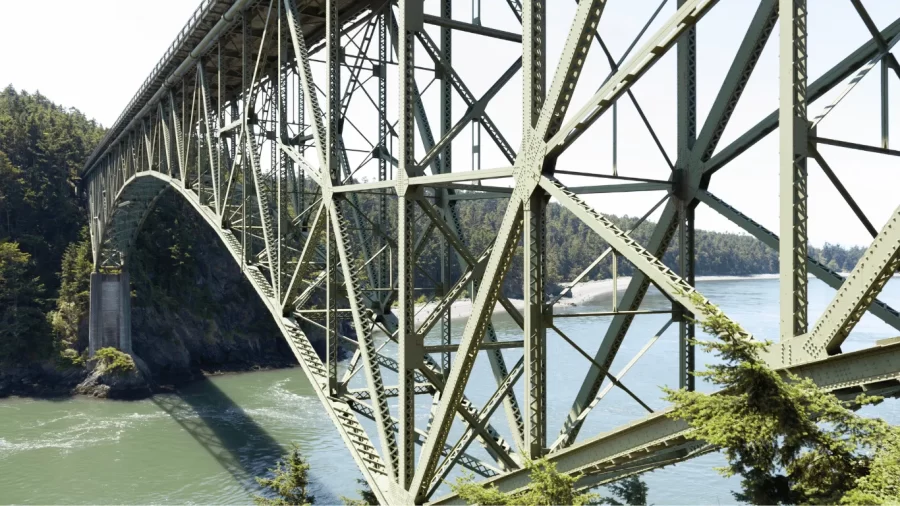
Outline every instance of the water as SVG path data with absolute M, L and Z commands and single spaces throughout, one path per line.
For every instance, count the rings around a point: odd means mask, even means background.
M 293 440 L 297 442 L 310 463 L 314 492 L 320 505 L 338 503 L 341 495 L 355 496 L 359 473 L 300 369 L 212 377 L 176 392 L 137 402 L 116 402 L 79 398 L 59 400 L 8 399 L 0 401 L 0 503 L 248 503 L 258 490 L 253 477 L 264 473 Z M 721 456 L 713 454 L 644 475 L 650 489 L 650 501 L 655 504 L 730 503 L 739 480 L 722 478 L 712 468 L 725 463 Z M 777 336 L 777 280 L 756 279 L 700 282 L 700 290 L 757 336 Z M 660 385 L 677 386 L 677 328 L 673 325 L 628 373 L 623 382 L 654 409 L 664 406 L 659 389 Z M 550 395 L 548 399 L 551 428 L 560 426 L 589 363 L 550 330 L 548 337 Z M 619 389 L 612 389 L 586 421 L 580 440 L 632 420 L 646 412 Z M 612 368 L 616 372 L 641 348 L 667 320 L 667 315 L 638 316 Z M 557 319 L 560 329 L 586 350 L 596 349 L 606 327 L 600 318 Z M 875 339 L 898 335 L 876 318 L 866 315 L 843 348 L 847 351 L 871 345 Z M 492 394 L 490 370 L 486 359 L 478 359 L 466 394 L 480 405 Z M 834 292 L 817 280 L 810 281 L 811 315 L 819 315 Z M 900 403 L 890 400 L 863 413 L 900 424 Z M 521 339 L 510 319 L 498 316 L 494 320 L 499 339 Z M 900 305 L 900 283 L 895 279 L 888 284 L 880 299 L 896 307 Z M 607 295 L 588 305 L 567 309 L 580 312 L 609 309 L 610 299 Z M 644 307 L 664 309 L 668 302 L 660 295 L 651 291 Z M 521 351 L 503 351 L 510 366 L 521 356 Z M 502 414 L 494 418 L 494 426 L 508 436 Z M 417 418 L 426 420 L 428 405 L 417 407 Z M 485 457 L 479 445 L 469 447 L 474 456 Z M 461 431 L 458 421 L 451 433 L 451 444 Z M 464 326 L 458 321 L 452 331 L 458 336 Z M 395 384 L 397 378 L 386 375 L 385 384 Z M 710 358 L 700 355 L 697 362 L 706 363 Z

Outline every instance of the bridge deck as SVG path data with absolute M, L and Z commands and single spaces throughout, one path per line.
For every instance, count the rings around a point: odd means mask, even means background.
M 268 3 L 261 0 L 203 0 L 118 118 L 89 157 L 82 170 L 82 178 L 91 171 L 99 158 L 117 143 L 122 134 L 132 128 L 148 115 L 151 106 L 161 98 L 166 90 L 171 89 L 176 95 L 193 93 L 192 79 L 182 81 L 181 77 L 192 71 L 197 61 L 204 60 L 204 66 L 215 75 L 218 55 L 215 50 L 217 41 L 222 47 L 223 80 L 224 96 L 230 98 L 240 95 L 243 89 L 242 58 L 243 36 L 236 22 L 240 20 L 242 10 L 256 14 L 251 21 L 252 44 L 257 44 L 262 40 Z M 315 0 L 300 0 L 298 7 L 303 15 L 302 26 L 311 54 L 321 48 L 325 32 L 325 3 Z M 384 0 L 340 0 L 339 5 L 341 20 L 346 24 L 355 24 L 359 15 L 368 11 L 375 5 L 383 4 Z M 277 60 L 278 45 L 269 43 L 262 56 L 269 62 Z M 210 85 L 211 90 L 218 92 L 219 82 L 215 79 Z

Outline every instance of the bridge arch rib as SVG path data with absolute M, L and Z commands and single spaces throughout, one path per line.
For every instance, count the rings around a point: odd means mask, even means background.
M 357 447 L 354 456 L 367 480 L 378 483 L 384 475 L 384 467 L 373 447 L 364 436 L 365 432 L 353 415 L 346 403 L 338 402 L 328 397 L 323 389 L 327 384 L 324 367 L 312 345 L 294 317 L 285 315 L 280 303 L 274 296 L 271 285 L 258 268 L 242 262 L 240 242 L 231 231 L 224 229 L 213 211 L 200 203 L 197 194 L 190 190 L 186 190 L 179 180 L 155 171 L 146 171 L 134 175 L 125 181 L 112 205 L 108 220 L 100 235 L 103 239 L 97 255 L 103 268 L 121 269 L 127 266 L 128 252 L 147 217 L 158 200 L 165 192 L 170 191 L 185 199 L 204 222 L 214 230 L 222 245 L 226 248 L 269 311 L 306 375 L 310 379 L 326 410 L 344 437 L 345 441 Z M 361 453 L 366 458 L 358 458 Z
M 656 11 L 626 54 L 616 61 L 596 27 L 607 15 L 605 0 L 572 1 L 572 22 L 562 30 L 563 49 L 555 69 L 547 69 L 547 37 L 561 30 L 547 25 L 548 0 L 498 0 L 508 26 L 454 18 L 454 2 L 323 0 L 206 0 L 87 163 L 83 177 L 89 196 L 95 266 L 112 271 L 125 265 L 141 225 L 163 192 L 176 191 L 214 229 L 271 313 L 365 477 L 383 503 L 431 502 L 450 473 L 464 466 L 509 491 L 526 485 L 523 460 L 548 455 L 564 472 L 584 472 L 584 487 L 699 455 L 711 448 L 693 439 L 685 425 L 658 412 L 606 434 L 579 438 L 586 418 L 611 387 L 625 388 L 620 380 L 640 354 L 615 378 L 610 370 L 634 319 L 651 312 L 640 307 L 651 284 L 672 300 L 670 323 L 679 333 L 679 382 L 693 389 L 693 325 L 682 315 L 698 313 L 709 301 L 694 296 L 694 211 L 702 202 L 781 253 L 782 338 L 767 357 L 773 367 L 791 367 L 842 395 L 866 387 L 892 396 L 900 393 L 900 343 L 843 354 L 839 346 L 865 310 L 900 330 L 900 314 L 876 298 L 900 261 L 899 208 L 883 230 L 877 232 L 824 162 L 816 146 L 823 143 L 896 155 L 896 151 L 819 137 L 818 124 L 834 105 L 809 122 L 807 106 L 843 83 L 849 92 L 900 41 L 900 19 L 895 20 L 818 78 L 807 84 L 805 0 L 759 0 L 705 121 L 696 117 L 696 26 L 718 1 L 679 0 L 671 12 Z M 583 351 L 556 326 L 553 309 L 565 293 L 547 294 L 547 210 L 552 200 L 601 239 L 604 248 L 572 283 L 577 284 L 602 262 L 625 260 L 634 268 L 634 277 L 612 311 L 583 317 L 613 317 L 596 349 Z M 806 159 L 813 157 L 876 239 L 848 280 L 812 259 L 807 253 Z M 781 228 L 777 236 L 709 192 L 710 177 L 779 126 L 781 159 Z M 567 158 L 602 115 L 615 117 L 627 96 L 660 152 L 660 172 L 633 177 L 587 169 Z M 719 150 L 718 143 L 779 21 L 782 46 L 795 49 L 781 58 L 782 100 L 771 115 Z M 547 426 L 547 331 L 557 333 L 591 362 L 569 412 L 557 435 Z M 670 157 L 632 89 L 668 51 L 676 53 L 674 140 L 678 155 Z M 647 244 L 641 244 L 592 207 L 591 194 L 656 191 L 661 198 L 641 220 L 653 215 L 658 223 Z M 459 222 L 460 208 L 471 199 L 499 199 L 496 235 L 481 252 Z M 454 66 L 452 34 L 522 45 L 509 53 L 485 51 L 479 77 Z M 825 314 L 809 326 L 806 268 L 839 292 Z M 478 356 L 490 362 L 492 395 L 479 410 L 466 395 Z M 499 290 L 517 254 L 521 254 L 524 300 L 521 310 Z M 453 338 L 449 307 L 468 289 L 474 305 L 458 341 Z M 521 340 L 499 342 L 490 320 L 498 304 L 521 329 Z M 488 113 L 502 93 L 523 104 L 521 123 Z M 300 323 L 326 329 L 326 358 L 317 357 Z M 463 129 L 473 128 L 470 165 L 454 159 Z M 436 298 L 423 322 L 416 322 L 414 300 L 420 292 Z M 340 342 L 356 349 L 342 378 L 338 373 L 337 351 Z M 677 244 L 681 263 L 673 269 L 660 261 L 670 244 Z M 575 92 L 579 81 L 595 79 L 599 89 L 587 98 Z M 428 270 L 421 260 L 426 252 L 440 258 L 439 268 Z M 602 50 L 609 65 L 598 72 L 598 62 L 585 57 Z M 613 179 L 615 184 L 583 186 L 584 178 Z M 341 335 L 341 321 L 352 322 L 356 339 Z M 468 79 L 479 79 L 480 98 L 465 84 Z M 521 98 L 507 84 L 522 76 Z M 400 100 L 387 99 L 395 88 Z

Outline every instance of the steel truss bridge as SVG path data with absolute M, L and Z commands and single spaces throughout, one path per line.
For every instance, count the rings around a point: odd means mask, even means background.
M 791 369 L 844 396 L 864 390 L 892 396 L 900 391 L 900 344 L 889 340 L 864 350 L 841 354 L 841 344 L 866 311 L 900 330 L 900 314 L 877 297 L 900 263 L 900 207 L 879 230 L 865 215 L 819 152 L 822 144 L 897 156 L 887 145 L 887 92 L 882 91 L 882 145 L 868 145 L 817 136 L 817 125 L 868 72 L 878 69 L 885 84 L 900 68 L 890 49 L 900 38 L 900 18 L 880 29 L 859 0 L 849 0 L 870 32 L 867 40 L 810 83 L 807 74 L 807 0 L 758 0 L 743 36 L 705 118 L 697 118 L 697 26 L 718 4 L 713 0 L 663 0 L 625 53 L 613 56 L 597 29 L 608 4 L 602 0 L 572 0 L 574 15 L 560 34 L 548 29 L 548 10 L 564 0 L 488 0 L 522 27 L 503 31 L 481 16 L 481 1 L 417 0 L 204 0 L 85 165 L 82 183 L 89 196 L 94 263 L 98 273 L 124 273 L 138 230 L 161 195 L 176 192 L 214 229 L 271 313 L 363 475 L 382 503 L 455 502 L 442 483 L 452 473 L 468 469 L 506 492 L 528 486 L 523 461 L 546 455 L 564 473 L 584 473 L 579 484 L 586 488 L 712 451 L 708 444 L 693 439 L 688 425 L 659 410 L 608 433 L 580 434 L 583 423 L 609 388 L 626 388 L 622 378 L 640 354 L 621 371 L 609 370 L 633 323 L 651 284 L 671 300 L 671 321 L 678 329 L 681 386 L 693 389 L 692 315 L 710 303 L 694 290 L 695 207 L 708 206 L 780 254 L 780 334 L 766 358 L 773 367 Z M 579 283 L 601 262 L 628 261 L 636 272 L 610 312 L 582 315 L 611 318 L 594 348 L 582 349 L 557 328 L 553 309 L 563 296 L 545 287 L 547 208 L 553 200 L 608 244 L 569 286 Z M 812 157 L 874 238 L 858 265 L 844 277 L 807 254 L 807 169 Z M 634 106 L 660 154 L 659 178 L 641 178 L 567 163 L 561 156 L 602 118 L 615 114 L 617 104 Z M 778 134 L 780 227 L 772 232 L 708 191 L 711 179 L 736 158 L 775 130 Z M 727 144 L 719 143 L 766 44 L 779 44 L 779 101 L 769 115 Z M 669 123 L 676 134 L 677 153 L 667 153 L 632 87 L 670 51 L 678 74 L 671 82 L 678 105 Z M 649 212 L 657 222 L 648 243 L 640 244 L 588 204 L 592 194 L 655 191 L 662 198 Z M 584 380 L 558 393 L 547 388 L 547 341 L 556 332 L 591 363 Z M 499 201 L 496 236 L 485 251 L 473 251 L 458 210 L 473 198 Z M 481 72 L 500 76 L 479 96 L 473 93 L 459 64 L 473 56 L 453 51 L 454 34 L 507 44 L 510 50 L 478 53 Z M 807 307 L 808 274 L 837 290 L 823 314 L 810 322 Z M 517 255 L 523 264 L 524 306 L 520 311 L 499 289 Z M 520 128 L 505 134 L 492 103 L 510 95 L 521 108 Z M 451 332 L 450 305 L 468 291 L 474 305 L 458 339 Z M 521 340 L 498 340 L 491 321 L 497 305 L 521 328 Z M 547 427 L 547 397 L 572 397 L 571 410 L 562 427 Z M 469 385 L 475 361 L 488 360 L 495 382 Z M 576 99 L 576 84 L 588 73 L 605 76 L 597 90 Z M 417 323 L 413 304 L 418 294 L 437 294 L 424 320 Z M 420 254 L 437 243 L 440 269 L 423 272 Z M 482 406 L 468 400 L 467 386 L 494 392 Z M 680 264 L 669 268 L 660 259 L 671 243 L 678 246 Z M 325 335 L 327 355 L 320 360 L 307 335 Z M 338 346 L 354 351 L 345 371 L 338 367 Z M 577 186 L 578 177 L 596 177 L 609 184 Z M 555 66 L 548 66 L 549 47 L 562 48 Z M 452 157 L 460 145 L 473 157 Z M 591 67 L 596 52 L 606 69 Z M 836 101 L 818 104 L 829 91 Z M 495 161 L 481 166 L 490 151 Z

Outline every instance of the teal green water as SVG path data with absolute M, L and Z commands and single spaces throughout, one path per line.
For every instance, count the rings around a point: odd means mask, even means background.
M 292 441 L 298 442 L 311 464 L 313 488 L 319 504 L 334 504 L 341 495 L 355 496 L 357 469 L 300 369 L 218 376 L 192 384 L 178 392 L 132 403 L 78 398 L 59 400 L 8 399 L 0 401 L 0 503 L 146 504 L 151 503 L 249 503 L 258 490 L 253 477 L 264 473 Z M 724 463 L 720 455 L 710 455 L 645 475 L 653 504 L 724 503 L 733 502 L 729 491 L 737 486 L 737 480 L 720 478 L 711 468 Z M 757 336 L 777 335 L 777 281 L 771 280 L 701 282 L 699 289 Z M 663 406 L 658 387 L 677 383 L 677 330 L 673 326 L 625 376 L 624 383 L 655 409 Z M 560 426 L 588 364 L 556 335 L 548 336 L 550 398 L 549 409 L 550 427 Z M 624 394 L 614 389 L 591 414 L 582 433 L 582 439 L 639 417 L 645 412 Z M 558 320 L 563 331 L 585 349 L 595 349 L 605 329 L 605 319 L 570 318 Z M 667 319 L 661 315 L 638 317 L 612 369 L 618 370 Z M 867 315 L 844 347 L 846 351 L 871 344 L 876 338 L 897 335 L 878 320 Z M 490 370 L 485 360 L 478 360 L 466 394 L 478 405 L 492 394 Z M 810 285 L 811 314 L 819 314 L 834 292 L 815 280 Z M 900 404 L 891 400 L 864 412 L 900 424 Z M 494 318 L 499 339 L 520 339 L 520 333 L 507 318 Z M 895 280 L 888 284 L 881 300 L 900 307 L 900 284 Z M 659 294 L 650 293 L 645 308 L 664 308 L 668 302 Z M 572 308 L 580 312 L 609 307 L 609 297 L 603 297 L 588 306 Z M 426 422 L 428 405 L 417 406 L 417 418 Z M 508 434 L 502 415 L 494 420 L 500 432 Z M 504 351 L 511 365 L 522 352 Z M 484 458 L 484 451 L 472 444 L 472 453 Z M 462 321 L 454 326 L 456 336 L 462 331 Z M 385 376 L 385 384 L 395 384 L 396 378 Z M 451 439 L 460 432 L 458 424 L 451 433 Z

